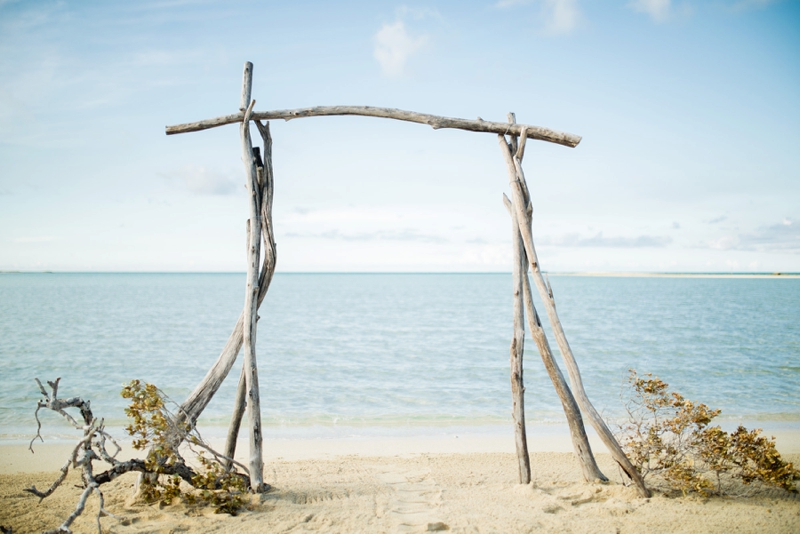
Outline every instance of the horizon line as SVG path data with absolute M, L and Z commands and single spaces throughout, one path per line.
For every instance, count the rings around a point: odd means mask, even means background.
M 800 277 L 800 272 L 782 271 L 542 271 L 543 274 L 562 276 L 628 277 L 668 276 L 719 276 Z M 279 271 L 274 274 L 299 275 L 351 275 L 355 274 L 374 275 L 394 275 L 398 274 L 413 275 L 454 275 L 499 274 L 510 275 L 512 271 Z M 117 271 L 47 270 L 0 270 L 0 274 L 147 274 L 228 274 L 245 275 L 246 271 L 161 271 L 157 270 L 149 271 L 131 271 L 121 270 Z

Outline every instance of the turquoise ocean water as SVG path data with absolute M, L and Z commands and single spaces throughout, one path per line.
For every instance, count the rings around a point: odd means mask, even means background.
M 265 435 L 281 436 L 357 435 L 411 428 L 423 432 L 458 427 L 491 427 L 510 423 L 509 346 L 511 331 L 511 278 L 509 274 L 277 274 L 261 310 L 257 345 Z M 580 366 L 589 398 L 610 420 L 622 415 L 621 389 L 630 367 L 657 375 L 688 397 L 719 408 L 730 425 L 739 420 L 800 428 L 800 279 L 582 277 L 551 276 L 561 319 Z M 36 432 L 33 412 L 39 393 L 33 379 L 61 379 L 61 396 L 83 395 L 113 428 L 125 424 L 120 386 L 134 377 L 157 384 L 175 401 L 183 400 L 218 356 L 243 306 L 244 274 L 13 274 L 0 274 L 0 440 L 21 439 Z M 536 423 L 561 422 L 563 415 L 532 341 L 528 341 L 525 361 L 527 420 Z M 223 434 L 232 405 L 239 371 L 238 363 L 200 421 L 205 434 Z M 53 414 L 43 417 L 46 432 L 58 437 L 68 430 Z

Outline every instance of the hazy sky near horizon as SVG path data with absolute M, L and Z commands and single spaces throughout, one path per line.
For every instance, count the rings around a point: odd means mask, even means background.
M 164 126 L 237 112 L 243 62 L 253 61 L 256 111 L 339 104 L 384 106 L 455 117 L 502 121 L 514 110 L 518 121 L 583 135 L 583 142 L 573 149 L 541 142 L 529 142 L 524 164 L 534 203 L 534 235 L 544 270 L 560 271 L 800 271 L 800 1 L 758 0 L 537 0 L 394 2 L 232 2 L 189 0 L 135 2 L 0 0 L 0 270 L 131 271 L 245 271 L 245 222 L 248 212 L 237 126 L 166 137 Z M 496 136 L 362 117 L 323 117 L 272 123 L 276 184 L 274 212 L 279 271 L 510 271 L 510 221 L 501 201 L 509 183 Z

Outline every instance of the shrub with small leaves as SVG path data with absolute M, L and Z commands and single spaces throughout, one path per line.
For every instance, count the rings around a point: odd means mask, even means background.
M 196 475 L 192 480 L 194 487 L 200 489 L 199 497 L 194 495 L 194 501 L 199 500 L 215 507 L 215 512 L 236 515 L 237 511 L 246 504 L 245 496 L 247 488 L 243 478 L 226 470 L 220 463 L 209 459 L 199 452 L 197 459 L 204 468 L 204 472 Z
M 669 488 L 680 491 L 685 495 L 691 491 L 703 495 L 723 493 L 723 479 L 737 480 L 745 484 L 758 483 L 796 492 L 794 481 L 800 477 L 800 472 L 783 460 L 775 447 L 774 440 L 760 435 L 760 429 L 750 431 L 741 426 L 731 434 L 709 423 L 722 412 L 686 399 L 678 393 L 669 391 L 668 384 L 649 374 L 640 377 L 635 370 L 631 370 L 629 378 L 630 394 L 626 403 L 627 421 L 620 426 L 619 439 L 629 458 L 643 478 L 653 475 L 663 480 Z
M 121 396 L 131 401 L 125 412 L 132 422 L 126 427 L 126 431 L 133 439 L 133 447 L 138 450 L 149 449 L 145 462 L 146 467 L 156 477 L 144 477 L 140 489 L 142 498 L 147 502 L 158 502 L 170 504 L 179 498 L 190 504 L 208 504 L 216 507 L 216 512 L 234 515 L 246 503 L 245 496 L 248 490 L 247 479 L 240 473 L 225 467 L 216 458 L 210 459 L 201 452 L 195 454 L 202 470 L 196 471 L 188 467 L 174 442 L 175 436 L 187 436 L 187 443 L 211 450 L 187 424 L 178 427 L 174 416 L 166 407 L 167 396 L 154 385 L 134 380 L 122 388 Z M 175 474 L 169 474 L 176 466 L 181 468 L 194 490 L 185 491 L 181 488 L 182 478 Z

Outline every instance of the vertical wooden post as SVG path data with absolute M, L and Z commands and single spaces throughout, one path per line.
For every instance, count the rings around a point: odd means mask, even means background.
M 242 157 L 247 177 L 247 186 L 250 208 L 246 288 L 244 312 L 243 333 L 244 366 L 247 390 L 247 408 L 250 431 L 250 455 L 249 464 L 251 489 L 256 492 L 263 491 L 262 435 L 256 349 L 257 315 L 259 290 L 259 264 L 261 233 L 260 199 L 257 172 L 250 135 L 250 119 L 255 101 L 250 100 L 252 77 L 252 63 L 246 62 L 244 69 L 242 95 L 242 103 L 249 100 L 240 129 L 242 146 Z
M 529 329 L 540 353 L 544 365 L 549 377 L 560 400 L 567 420 L 574 451 L 580 462 L 584 479 L 589 482 L 597 480 L 606 481 L 607 479 L 597 465 L 590 446 L 578 405 L 552 354 L 550 346 L 540 320 L 533 303 L 530 284 L 527 274 L 527 263 L 522 268 L 523 275 L 521 281 L 523 285 L 522 290 Z M 510 200 L 504 195 L 503 200 L 512 217 L 512 221 L 519 223 L 515 211 Z M 517 239 L 521 241 L 521 236 L 518 223 L 517 230 Z
M 527 262 L 515 215 L 512 210 L 513 283 L 514 295 L 513 313 L 514 317 L 514 330 L 510 350 L 510 366 L 512 401 L 512 413 L 514 425 L 516 450 L 517 454 L 520 480 L 521 485 L 530 483 L 531 477 L 530 461 L 527 444 L 524 403 L 523 356 L 524 352 L 525 322 L 523 298 L 523 276 L 527 276 Z
M 239 110 L 245 112 L 250 104 L 251 103 L 252 85 L 253 64 L 250 62 L 246 62 L 244 66 L 242 88 Z
M 264 155 L 263 167 L 257 166 L 257 176 L 263 176 L 258 179 L 261 189 L 260 197 L 262 234 L 265 246 L 258 282 L 258 306 L 260 306 L 266 295 L 274 275 L 277 258 L 277 246 L 275 242 L 272 220 L 272 206 L 274 190 L 274 176 L 272 166 L 272 141 L 268 122 L 264 124 L 255 120 L 263 141 Z M 187 421 L 192 427 L 201 413 L 213 397 L 232 367 L 243 344 L 243 326 L 248 310 L 243 310 L 225 346 L 216 361 L 203 379 L 180 407 L 177 419 L 179 424 Z M 247 243 L 248 249 L 251 243 L 248 237 Z
M 258 148 L 254 146 L 253 151 L 256 164 L 257 174 L 257 180 L 260 190 L 261 221 L 262 235 L 265 247 L 261 272 L 259 276 L 259 294 L 258 305 L 262 301 L 274 274 L 277 256 L 277 251 L 272 224 L 272 203 L 274 188 L 274 178 L 272 168 L 272 140 L 270 132 L 269 123 L 264 124 L 259 121 L 255 121 L 263 140 L 264 146 L 264 162 L 261 161 Z M 238 435 L 247 402 L 246 368 L 243 367 L 237 388 L 236 399 L 234 405 L 234 409 L 226 441 L 225 456 L 233 460 L 236 451 Z M 233 462 L 226 460 L 225 466 L 229 470 Z M 249 224 L 248 220 L 248 248 L 250 244 Z
M 574 390 L 580 408 L 589 419 L 597 433 L 621 468 L 634 483 L 642 496 L 650 497 L 651 493 L 638 473 L 624 453 L 602 418 L 590 402 L 583 386 L 578 367 L 568 343 L 556 311 L 555 304 L 551 289 L 547 285 L 541 272 L 533 242 L 530 221 L 530 199 L 526 182 L 518 154 L 513 154 L 503 135 L 498 136 L 502 154 L 507 164 L 512 194 L 512 204 L 519 222 L 525 221 L 525 224 L 519 224 L 525 250 L 532 272 L 533 278 L 546 309 L 556 340 L 565 362 Z

